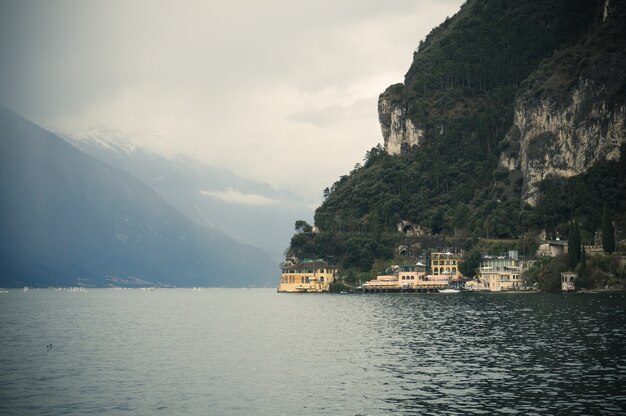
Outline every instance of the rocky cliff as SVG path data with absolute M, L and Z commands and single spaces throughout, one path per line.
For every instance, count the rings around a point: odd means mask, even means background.
M 343 268 L 370 271 L 377 260 L 391 258 L 399 245 L 413 247 L 405 235 L 397 232 L 397 224 L 410 223 L 430 231 L 440 243 L 449 238 L 459 246 L 470 247 L 477 238 L 515 238 L 544 231 L 566 235 L 570 221 L 579 221 L 583 235 L 593 236 L 605 210 L 615 212 L 616 235 L 626 228 L 626 148 L 618 149 L 624 141 L 625 95 L 624 27 L 626 2 L 616 3 L 599 0 L 467 0 L 456 15 L 445 20 L 420 43 L 403 82 L 388 87 L 378 98 L 379 118 L 384 144 L 367 151 L 364 162 L 331 186 L 315 215 L 315 225 L 321 233 L 299 233 L 291 239 L 290 253 L 304 258 L 329 257 Z
M 417 128 L 411 119 L 407 116 L 407 107 L 404 84 L 395 84 L 387 89 L 379 98 L 378 106 L 379 120 L 386 150 L 391 155 L 399 155 L 419 145 L 424 136 L 424 131 Z
M 501 165 L 510 170 L 520 169 L 524 178 L 522 200 L 531 205 L 536 204 L 540 182 L 550 176 L 572 177 L 583 173 L 596 163 L 603 160 L 617 160 L 620 155 L 620 145 L 626 142 L 625 118 L 626 114 L 624 105 L 613 105 L 605 98 L 595 98 L 606 90 L 605 86 L 589 80 L 581 79 L 578 86 L 573 90 L 569 102 L 564 103 L 545 96 L 536 103 L 527 103 L 523 97 L 518 99 L 515 106 L 514 125 L 506 137 L 519 151 L 514 155 L 503 153 L 501 157 Z
M 595 11 L 599 17 L 592 30 L 575 44 L 547 60 L 523 83 L 515 101 L 513 125 L 505 138 L 508 148 L 500 156 L 500 165 L 509 170 L 520 170 L 524 178 L 522 200 L 531 205 L 536 205 L 541 181 L 551 176 L 572 177 L 583 173 L 598 162 L 605 160 L 617 160 L 620 155 L 620 146 L 626 142 L 626 117 L 625 80 L 626 56 L 624 52 L 624 22 L 626 18 L 623 4 L 612 5 L 606 0 L 601 9 Z
M 457 164 L 472 159 L 492 169 L 499 168 L 523 177 L 522 191 L 516 191 L 524 203 L 535 206 L 541 181 L 551 176 L 572 177 L 583 173 L 599 161 L 619 159 L 620 145 L 625 142 L 626 90 L 624 80 L 626 67 L 625 2 L 597 1 L 558 1 L 496 2 L 488 0 L 474 0 L 466 3 L 457 14 L 437 28 L 421 43 L 403 83 L 390 86 L 379 98 L 378 107 L 380 124 L 386 152 L 391 155 L 400 155 L 429 144 L 438 148 L 438 155 L 444 158 L 457 147 L 464 147 L 463 158 L 433 159 L 433 163 Z M 495 166 L 489 165 L 494 153 L 499 161 Z

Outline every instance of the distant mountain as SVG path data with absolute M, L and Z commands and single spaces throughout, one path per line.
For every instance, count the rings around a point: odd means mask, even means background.
M 145 184 L 124 172 L 86 154 L 59 137 L 20 117 L 7 109 L 0 108 L 0 255 L 0 286 L 38 286 L 82 284 L 89 285 L 137 285 L 158 284 L 178 286 L 216 286 L 233 287 L 274 284 L 277 265 L 262 250 L 238 242 L 218 231 L 199 227 L 169 204 Z
M 313 210 L 303 198 L 291 192 L 277 190 L 269 185 L 242 178 L 227 170 L 206 165 L 184 156 L 169 159 L 138 147 L 121 133 L 103 129 L 63 134 L 68 141 L 86 153 L 132 175 L 151 187 L 165 200 L 200 225 L 219 230 L 240 241 L 257 246 L 268 252 L 277 263 L 283 259 L 284 251 L 288 246 L 297 219 L 313 219 Z

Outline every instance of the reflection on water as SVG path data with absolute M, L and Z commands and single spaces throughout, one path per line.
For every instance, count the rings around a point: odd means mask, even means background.
M 51 290 L 11 291 L 0 298 L 0 414 L 246 414 L 336 414 L 355 415 L 395 413 L 420 414 L 620 414 L 626 407 L 625 381 L 626 301 L 624 294 L 572 295 L 464 293 L 460 294 L 280 295 L 271 290 L 208 290 L 197 292 L 184 290 L 130 291 L 93 290 L 86 293 L 64 293 Z

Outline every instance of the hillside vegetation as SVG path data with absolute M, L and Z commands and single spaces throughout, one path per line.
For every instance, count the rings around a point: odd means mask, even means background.
M 413 247 L 415 251 L 446 246 L 469 249 L 481 238 L 511 239 L 525 245 L 520 236 L 537 234 L 545 229 L 566 236 L 568 222 L 577 217 L 584 221 L 583 233 L 589 240 L 606 203 L 619 224 L 625 211 L 624 150 L 620 160 L 601 164 L 580 177 L 550 180 L 543 185 L 544 192 L 536 207 L 524 206 L 521 200 L 523 180 L 520 171 L 509 171 L 498 166 L 501 152 L 512 151 L 504 138 L 512 124 L 514 102 L 521 88 L 528 88 L 527 77 L 545 77 L 552 59 L 558 60 L 552 67 L 562 68 L 564 60 L 559 51 L 569 48 L 585 51 L 584 39 L 602 19 L 602 1 L 552 1 L 476 0 L 465 3 L 459 12 L 436 28 L 421 42 L 403 84 L 392 85 L 382 95 L 391 101 L 405 105 L 407 117 L 422 131 L 424 137 L 419 146 L 404 150 L 402 156 L 389 156 L 381 144 L 371 149 L 352 171 L 324 190 L 324 201 L 315 214 L 316 233 L 300 230 L 292 239 L 289 252 L 298 256 L 328 258 L 344 269 L 364 272 L 375 268 L 379 261 L 393 258 L 399 245 Z M 409 239 L 396 229 L 400 221 L 408 221 L 420 227 L 427 236 Z M 616 36 L 607 48 L 623 47 L 623 37 Z M 552 94 L 562 93 L 548 77 Z M 532 75 L 540 66 L 542 71 Z

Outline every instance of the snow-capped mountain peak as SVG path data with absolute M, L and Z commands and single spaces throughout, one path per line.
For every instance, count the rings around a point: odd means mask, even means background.
M 81 142 L 79 141 L 89 142 L 111 150 L 117 152 L 129 155 L 137 149 L 137 146 L 131 136 L 120 131 L 104 127 L 99 126 L 73 131 L 57 131 L 56 133 L 63 137 L 70 139 L 72 141 Z

